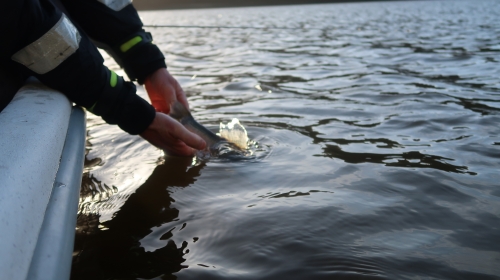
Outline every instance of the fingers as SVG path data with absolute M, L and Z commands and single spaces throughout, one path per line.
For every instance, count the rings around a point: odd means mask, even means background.
M 163 101 L 165 105 L 165 108 L 167 108 L 165 113 L 168 114 L 170 111 L 170 107 L 175 101 L 175 95 L 176 91 L 175 87 L 168 83 L 165 83 L 160 89 L 161 92 L 163 97 Z
M 206 148 L 206 142 L 199 136 L 193 133 L 186 128 L 181 124 L 178 122 L 176 122 L 177 126 L 174 131 L 175 135 L 179 140 L 183 142 L 188 146 L 197 150 L 202 150 Z
M 176 84 L 176 97 L 179 102 L 183 104 L 188 111 L 189 111 L 189 104 L 186 95 L 183 90 L 181 86 L 177 83 Z
M 159 87 L 159 91 L 160 91 L 164 101 L 165 107 L 169 109 L 165 113 L 169 113 L 170 106 L 177 100 L 185 106 L 189 111 L 189 104 L 186 96 L 182 88 L 175 78 L 169 75 L 167 79 L 163 81 L 162 85 Z
M 188 146 L 197 150 L 203 150 L 206 146 L 205 141 L 199 136 L 191 132 L 181 124 L 181 123 L 167 115 L 159 113 L 157 113 L 157 117 L 162 123 L 159 129 L 167 132 L 171 136 L 166 136 L 167 139 L 172 139 L 168 142 L 176 141 L 177 142 L 179 141 Z
M 205 149 L 206 145 L 205 141 L 199 136 L 191 132 L 176 120 L 165 114 L 157 112 L 152 124 L 142 133 L 139 135 L 155 146 L 168 152 L 168 153 L 183 156 L 190 156 L 194 154 L 195 150 L 201 150 Z
M 184 91 L 177 80 L 164 68 L 160 68 L 149 76 L 145 81 L 145 87 L 148 94 L 153 105 L 158 112 L 162 112 L 168 114 L 170 110 L 170 106 L 177 100 L 181 103 L 189 110 L 189 104 L 186 95 Z
M 165 75 L 163 76 L 163 80 L 168 87 L 165 87 L 166 92 L 165 93 L 165 99 L 169 102 L 169 106 L 174 103 L 175 99 L 176 100 L 180 102 L 189 110 L 189 105 L 184 91 L 177 80 L 167 71 L 169 70 L 163 69 L 165 70 L 161 72 Z

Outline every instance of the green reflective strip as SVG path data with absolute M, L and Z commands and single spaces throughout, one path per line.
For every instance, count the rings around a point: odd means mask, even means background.
M 126 42 L 120 46 L 120 50 L 124 53 L 126 52 L 133 47 L 133 46 L 142 41 L 142 37 L 141 36 L 137 36 L 133 38 Z
M 117 81 L 118 79 L 117 75 L 114 71 L 110 71 L 111 73 L 110 83 L 111 87 L 115 87 L 117 85 Z

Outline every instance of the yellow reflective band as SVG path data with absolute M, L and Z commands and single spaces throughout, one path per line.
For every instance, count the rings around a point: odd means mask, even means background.
M 137 36 L 133 38 L 126 42 L 120 46 L 120 50 L 124 53 L 126 52 L 133 47 L 133 46 L 142 41 L 142 37 L 141 36 Z
M 110 83 L 111 87 L 115 87 L 117 85 L 117 81 L 118 79 L 117 74 L 113 71 L 110 70 L 111 74 Z

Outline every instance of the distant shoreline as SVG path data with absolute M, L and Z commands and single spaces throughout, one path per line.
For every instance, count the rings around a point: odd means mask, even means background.
M 356 0 L 352 1 L 346 0 L 315 0 L 311 1 L 297 0 L 246 0 L 242 1 L 220 0 L 181 0 L 183 1 L 175 0 L 134 0 L 133 3 L 137 10 L 143 11 L 152 10 L 164 10 L 187 9 L 219 8 L 228 7 L 242 7 L 263 6 L 286 5 L 311 4 L 341 3 L 360 2 L 380 2 L 380 0 Z M 384 0 L 387 1 L 398 1 L 396 0 Z

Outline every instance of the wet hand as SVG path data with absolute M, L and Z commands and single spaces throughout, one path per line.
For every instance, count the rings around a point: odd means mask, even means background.
M 185 94 L 183 90 L 177 80 L 168 72 L 166 68 L 160 68 L 148 77 L 145 80 L 144 85 L 149 96 L 152 104 L 155 108 L 157 112 L 168 114 L 170 110 L 170 105 L 176 100 L 180 101 L 189 111 L 189 105 Z
M 205 141 L 202 138 L 186 129 L 181 123 L 167 115 L 159 112 L 157 112 L 153 121 L 147 129 L 139 135 L 155 146 L 165 151 L 170 154 L 182 156 L 190 156 L 194 154 L 196 150 L 201 150 L 205 149 L 206 145 Z

